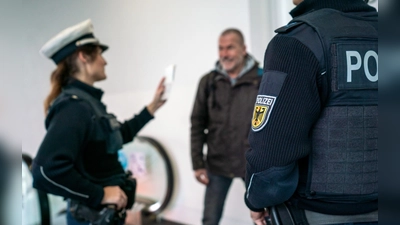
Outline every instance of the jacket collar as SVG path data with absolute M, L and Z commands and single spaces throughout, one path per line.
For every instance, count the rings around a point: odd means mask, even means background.
M 243 68 L 236 79 L 234 79 L 230 78 L 228 74 L 222 67 L 219 60 L 216 64 L 215 71 L 219 74 L 225 75 L 224 76 L 224 77 L 230 80 L 232 85 L 234 85 L 243 75 L 247 73 L 256 65 L 258 65 L 258 64 L 253 57 L 249 54 L 247 54 L 245 58 L 245 64 Z
M 305 0 L 301 3 L 290 12 L 290 14 L 293 18 L 304 14 L 313 11 L 325 8 L 329 8 L 344 12 L 376 12 L 376 9 L 374 7 L 370 6 L 362 0 Z
M 70 78 L 67 85 L 66 84 L 65 88 L 72 87 L 78 88 L 86 92 L 96 99 L 100 101 L 104 92 L 100 89 L 94 87 L 80 81 L 74 78 Z

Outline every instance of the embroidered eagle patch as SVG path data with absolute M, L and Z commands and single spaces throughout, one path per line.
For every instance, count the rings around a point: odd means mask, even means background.
M 274 105 L 276 98 L 276 97 L 264 95 L 258 95 L 256 101 L 254 108 L 252 120 L 252 130 L 256 132 L 259 131 L 264 128 L 264 127 L 267 123 L 272 109 Z

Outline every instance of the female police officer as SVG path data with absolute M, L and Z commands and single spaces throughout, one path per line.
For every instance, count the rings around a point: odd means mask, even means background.
M 130 196 L 124 190 L 126 176 L 118 160 L 118 150 L 122 148 L 122 144 L 132 141 L 137 132 L 149 121 L 153 118 L 154 113 L 166 102 L 161 99 L 164 88 L 161 81 L 156 91 L 153 101 L 132 119 L 119 123 L 113 115 L 106 113 L 105 105 L 101 103 L 102 91 L 92 86 L 96 82 L 106 79 L 105 68 L 106 62 L 101 53 L 109 47 L 102 44 L 93 36 L 93 27 L 90 19 L 74 26 L 67 28 L 46 43 L 41 50 L 41 53 L 55 62 L 57 66 L 51 76 L 51 91 L 45 101 L 45 109 L 47 116 L 45 123 L 47 132 L 45 137 L 34 160 L 32 169 L 34 180 L 34 187 L 55 195 L 59 195 L 92 209 L 101 211 L 104 205 L 115 205 L 119 211 L 126 207 Z M 89 224 L 89 222 L 79 222 L 70 214 L 72 207 L 70 206 L 67 218 L 68 224 Z

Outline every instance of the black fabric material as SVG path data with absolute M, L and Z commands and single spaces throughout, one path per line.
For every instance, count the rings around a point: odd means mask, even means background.
M 262 84 L 265 89 L 268 90 L 267 94 L 273 96 L 278 97 L 281 89 L 285 81 L 287 74 L 277 71 L 266 71 L 263 76 L 263 82 Z
M 315 30 L 310 26 L 301 21 L 293 21 L 295 22 L 290 22 L 289 25 L 292 24 L 296 25 L 294 26 L 290 26 L 290 29 L 279 29 L 275 30 L 275 32 L 285 34 L 286 37 L 290 37 L 294 38 L 298 40 L 309 48 L 314 54 L 314 55 L 318 60 L 320 64 L 320 69 L 319 73 L 321 74 L 325 72 L 326 72 L 326 66 L 323 48 L 323 46 L 320 39 L 318 35 L 316 35 Z M 286 26 L 282 27 L 285 28 Z
M 367 12 L 349 13 L 345 14 L 339 11 L 331 9 L 321 9 L 308 14 L 294 18 L 294 21 L 304 22 L 313 28 L 316 33 L 312 36 L 319 36 L 322 44 L 322 48 L 319 47 L 313 50 L 317 57 L 321 54 L 317 52 L 324 52 L 324 60 L 319 64 L 325 64 L 326 75 L 330 83 L 328 91 L 329 93 L 329 99 L 325 104 L 326 106 L 359 105 L 377 105 L 378 99 L 378 73 L 377 69 L 378 37 L 378 18 L 376 12 Z M 356 54 L 359 58 L 360 68 L 352 70 L 347 74 L 350 67 L 356 57 L 350 57 L 350 62 L 346 62 L 351 54 Z M 302 40 L 307 40 L 312 34 L 298 33 L 297 37 L 303 36 Z M 315 44 L 305 41 L 304 43 L 312 49 Z M 367 65 L 364 60 L 367 52 L 373 54 L 369 55 Z M 373 71 L 373 75 L 369 74 L 367 79 L 366 71 Z M 336 21 L 332 25 L 326 26 L 330 21 Z M 373 55 L 376 54 L 376 59 Z
M 113 114 L 110 114 L 105 111 L 105 106 L 99 101 L 94 98 L 89 94 L 83 91 L 78 88 L 69 86 L 69 87 L 64 89 L 62 93 L 73 97 L 77 96 L 77 97 L 86 101 L 92 108 L 95 113 L 96 117 L 92 119 L 102 129 L 96 129 L 96 139 L 102 139 L 106 141 L 107 149 L 107 154 L 117 154 L 118 150 L 122 149 L 122 145 L 123 143 L 121 133 L 119 130 L 120 129 L 120 125 L 116 118 Z
M 263 208 L 267 204 L 276 205 L 280 203 L 282 199 L 288 200 L 292 196 L 295 191 L 297 187 L 299 175 L 298 172 L 298 165 L 295 163 L 293 163 L 283 167 L 273 167 L 261 172 L 253 174 L 251 178 L 251 185 L 248 187 L 247 192 L 248 197 L 247 198 L 248 203 L 252 202 L 251 203 L 252 208 Z M 268 187 L 263 192 L 259 192 L 256 194 L 251 193 L 254 191 L 258 191 L 258 187 Z M 251 188 L 255 186 L 255 189 Z
M 377 176 L 378 178 L 378 132 L 377 119 L 378 113 L 377 106 L 349 106 L 347 107 L 328 107 L 322 114 L 321 120 L 317 123 L 313 132 L 313 164 L 312 182 L 309 188 L 316 194 L 310 198 L 323 198 L 326 200 L 352 202 L 369 201 L 377 199 L 378 187 Z M 370 122 L 368 126 L 367 121 Z
M 378 206 L 378 199 L 367 203 L 354 203 L 350 204 L 336 203 L 328 203 L 323 201 L 315 200 L 307 200 L 295 194 L 290 200 L 293 206 L 303 209 L 331 215 L 354 215 L 368 213 L 377 210 Z
M 295 17 L 306 14 L 319 9 L 328 8 L 338 10 L 344 12 L 376 12 L 376 9 L 372 7 L 367 4 L 362 0 L 336 0 L 334 1 L 330 0 L 326 1 L 316 0 L 305 0 L 301 3 L 290 12 L 291 17 Z
M 308 142 L 308 134 L 313 124 L 317 119 L 320 112 L 320 100 L 318 96 L 318 88 L 315 79 L 315 74 L 319 73 L 318 66 L 318 61 L 310 50 L 300 42 L 293 38 L 281 36 L 276 36 L 269 45 L 265 57 L 264 71 L 280 71 L 287 74 L 286 79 L 277 99 L 273 109 L 269 120 L 264 129 L 258 132 L 250 132 L 249 137 L 251 148 L 246 154 L 248 164 L 247 168 L 246 185 L 249 185 L 250 178 L 253 173 L 263 171 L 273 167 L 278 167 L 287 165 L 309 154 L 311 143 Z M 269 91 L 265 86 L 261 85 L 258 95 L 268 95 Z M 268 51 L 274 53 L 269 55 Z
M 56 99 L 51 108 L 46 119 L 46 126 L 47 132 L 41 144 L 32 166 L 32 171 L 34 180 L 33 186 L 38 189 L 50 193 L 77 200 L 91 207 L 98 207 L 103 197 L 103 187 L 114 185 L 123 186 L 125 182 L 125 175 L 121 165 L 118 160 L 118 154 L 107 154 L 107 147 L 105 139 L 98 139 L 96 136 L 96 129 L 101 129 L 93 121 L 96 115 L 89 103 L 83 100 L 60 94 L 60 98 Z M 130 142 L 141 128 L 149 121 L 153 118 L 149 113 L 145 107 L 139 115 L 121 124 L 120 132 L 124 143 Z M 76 87 L 89 94 L 100 101 L 103 91 L 83 83 L 77 80 L 71 80 L 68 85 Z M 86 174 L 90 174 L 89 178 Z
M 246 188 L 251 185 L 250 180 L 252 175 L 267 170 L 272 167 L 284 166 L 299 160 L 300 166 L 300 179 L 307 175 L 308 160 L 304 160 L 311 152 L 312 147 L 311 136 L 313 126 L 321 114 L 326 97 L 327 80 L 325 76 L 321 76 L 322 68 L 320 63 L 321 57 L 315 54 L 315 49 L 309 47 L 294 35 L 290 35 L 298 29 L 308 29 L 306 25 L 300 24 L 288 33 L 276 35 L 269 44 L 264 58 L 264 71 L 272 70 L 286 73 L 287 77 L 274 106 L 268 124 L 261 130 L 257 132 L 250 132 L 249 139 L 251 148 L 246 154 L 247 163 L 246 180 Z M 360 204 L 336 204 L 307 199 L 303 196 L 295 194 L 291 199 L 296 207 L 329 214 L 335 214 L 352 215 L 374 211 L 377 207 L 377 201 Z M 323 8 L 332 8 L 344 12 L 358 13 L 363 12 L 375 12 L 376 10 L 360 0 L 328 0 L 322 1 L 306 0 L 291 12 L 294 17 Z M 266 185 L 260 185 L 256 187 L 250 186 L 255 190 L 249 195 L 256 195 L 247 199 L 254 199 L 270 187 Z M 259 96 L 268 93 L 268 89 L 260 85 Z M 266 200 L 264 207 L 273 206 Z M 249 209 L 254 202 L 246 201 Z M 306 183 L 303 178 L 298 182 Z M 282 203 L 286 199 L 281 199 Z
M 365 126 L 364 122 L 373 119 L 377 119 L 377 106 L 378 101 L 377 82 L 371 81 L 376 77 L 367 78 L 363 69 L 357 74 L 353 75 L 351 70 L 350 77 L 346 70 L 353 62 L 346 62 L 346 54 L 350 52 L 363 55 L 367 52 L 373 52 L 377 55 L 377 14 L 373 12 L 346 15 L 338 11 L 330 9 L 322 9 L 293 19 L 306 23 L 315 29 L 323 44 L 323 51 L 327 60 L 327 73 L 332 87 L 325 105 L 326 109 L 322 113 L 313 132 L 313 151 L 309 176 L 311 180 L 307 185 L 308 191 L 304 192 L 310 199 L 323 199 L 328 202 L 340 202 L 344 203 L 365 202 L 377 199 L 377 148 L 370 148 L 365 142 L 377 141 L 377 136 L 372 134 L 377 132 L 377 123 L 375 127 Z M 330 21 L 336 21 L 331 27 L 325 26 Z M 375 105 L 375 110 L 365 106 L 370 104 Z M 302 35 L 310 35 L 308 32 Z M 377 75 L 377 63 L 375 69 Z M 368 154 L 375 157 L 367 157 Z M 302 36 L 301 32 L 297 36 Z
M 291 28 L 297 28 L 293 30 L 282 29 L 278 29 L 274 32 L 285 34 L 283 35 L 287 37 L 291 37 L 296 39 L 308 47 L 313 53 L 319 63 L 319 69 L 317 77 L 317 85 L 319 92 L 321 105 L 325 103 L 328 97 L 329 93 L 329 84 L 328 77 L 326 73 L 326 59 L 322 50 L 323 46 L 318 35 L 316 35 L 315 31 L 312 27 L 308 25 L 303 22 L 291 22 L 288 24 L 296 24 L 296 26 L 291 26 Z

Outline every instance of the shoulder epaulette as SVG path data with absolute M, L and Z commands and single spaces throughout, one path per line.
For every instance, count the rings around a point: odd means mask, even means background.
M 298 26 L 304 23 L 305 22 L 290 22 L 290 23 L 275 30 L 276 33 L 285 33 Z
M 76 100 L 80 98 L 76 95 L 72 95 L 69 97 Z

